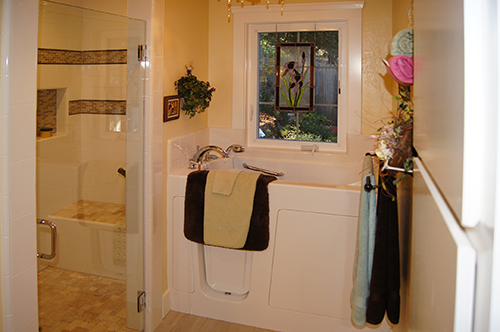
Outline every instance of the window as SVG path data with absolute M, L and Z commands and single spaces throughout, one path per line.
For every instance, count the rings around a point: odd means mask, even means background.
M 263 5 L 234 11 L 233 128 L 247 129 L 248 145 L 260 147 L 293 148 L 315 144 L 323 151 L 346 151 L 348 134 L 361 134 L 361 14 L 362 2 L 287 5 L 285 15 L 281 16 L 277 7 L 274 14 L 271 7 L 268 12 Z
M 258 82 L 258 111 L 259 117 L 257 138 L 262 139 L 273 139 L 294 141 L 337 142 L 337 115 L 339 103 L 339 30 L 329 31 L 258 32 L 259 55 L 258 66 L 259 77 Z

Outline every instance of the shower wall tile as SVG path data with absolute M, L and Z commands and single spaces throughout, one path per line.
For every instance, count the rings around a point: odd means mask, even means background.
M 85 7 L 114 14 L 123 16 L 127 16 L 127 0 L 109 0 L 105 1 L 99 0 L 85 0 Z
M 37 82 L 37 89 L 51 89 L 74 88 L 79 90 L 82 85 L 82 74 L 79 66 L 71 65 L 38 65 L 37 68 L 38 73 Z
M 80 175 L 80 170 L 79 163 L 64 161 L 59 157 L 41 160 L 37 163 L 37 213 L 38 217 L 43 218 L 71 204 L 79 199 L 79 188 L 78 183 Z
M 65 47 L 68 49 L 81 50 L 82 47 L 83 18 L 75 14 L 75 9 L 71 7 L 61 7 L 54 11 L 54 5 L 49 3 L 47 4 L 42 2 L 40 5 L 40 9 L 41 15 L 44 15 L 44 20 L 40 20 L 40 23 L 38 31 L 39 35 L 38 44 L 41 47 L 46 48 L 59 49 Z

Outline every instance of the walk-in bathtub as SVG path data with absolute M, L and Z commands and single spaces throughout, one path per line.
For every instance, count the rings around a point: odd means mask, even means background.
M 224 168 L 233 166 L 238 169 L 244 163 L 262 168 L 285 173 L 283 177 L 269 185 L 270 212 L 270 240 L 268 249 L 261 252 L 250 252 L 210 247 L 191 242 L 183 236 L 184 197 L 186 177 L 190 170 L 178 169 L 169 174 L 167 186 L 168 214 L 167 220 L 168 252 L 168 280 L 171 310 L 278 331 L 333 331 L 337 332 L 358 330 L 351 322 L 350 294 L 352 286 L 352 272 L 355 250 L 360 191 L 360 163 L 344 165 L 318 164 L 247 158 L 243 153 L 241 158 L 221 160 Z M 379 330 L 389 332 L 389 326 L 384 322 Z

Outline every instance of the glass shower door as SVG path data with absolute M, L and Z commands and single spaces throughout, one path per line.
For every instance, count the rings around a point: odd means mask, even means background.
M 127 187 L 126 205 L 127 209 L 127 237 L 126 241 L 127 277 L 127 321 L 129 327 L 140 330 L 144 329 L 144 314 L 143 310 L 145 301 L 144 286 L 144 165 L 144 104 L 145 68 L 150 65 L 142 52 L 145 41 L 145 21 L 129 19 L 129 28 L 127 70 Z
M 96 314 L 102 319 L 103 310 L 91 306 L 106 303 L 114 317 L 102 320 L 103 324 L 114 321 L 108 328 L 144 330 L 144 312 L 139 304 L 144 287 L 144 95 L 146 60 L 138 58 L 138 48 L 145 43 L 145 21 L 41 0 L 39 8 L 37 107 L 37 218 L 52 221 L 57 229 L 55 257 L 48 259 L 39 258 L 39 319 L 41 327 L 56 328 L 49 324 L 80 320 L 90 324 Z M 44 254 L 51 251 L 51 229 L 41 223 L 38 227 L 38 251 Z M 61 283 L 70 283 L 70 279 L 77 282 L 66 286 L 78 293 L 60 298 L 50 298 L 49 290 Z M 60 309 L 49 308 L 51 319 L 45 319 L 42 301 L 47 304 L 60 302 Z M 84 281 L 90 282 L 87 290 L 78 288 Z M 85 296 L 96 300 L 81 304 Z M 61 304 L 73 296 L 75 301 Z M 57 277 L 49 276 L 54 270 Z M 49 284 L 53 280 L 58 280 L 57 284 Z M 109 285 L 117 286 L 110 291 Z

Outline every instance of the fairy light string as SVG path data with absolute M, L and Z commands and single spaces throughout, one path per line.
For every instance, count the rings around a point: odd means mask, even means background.
M 228 24 L 231 20 L 232 10 L 232 0 L 227 0 L 227 10 Z M 282 5 L 281 6 L 281 15 L 283 16 L 285 1 L 286 0 L 278 0 L 278 4 Z M 266 9 L 269 9 L 270 0 L 266 0 Z M 244 6 L 244 1 L 246 0 L 240 0 L 241 7 L 243 8 Z M 218 0 L 219 2 L 221 1 L 219 0 Z

